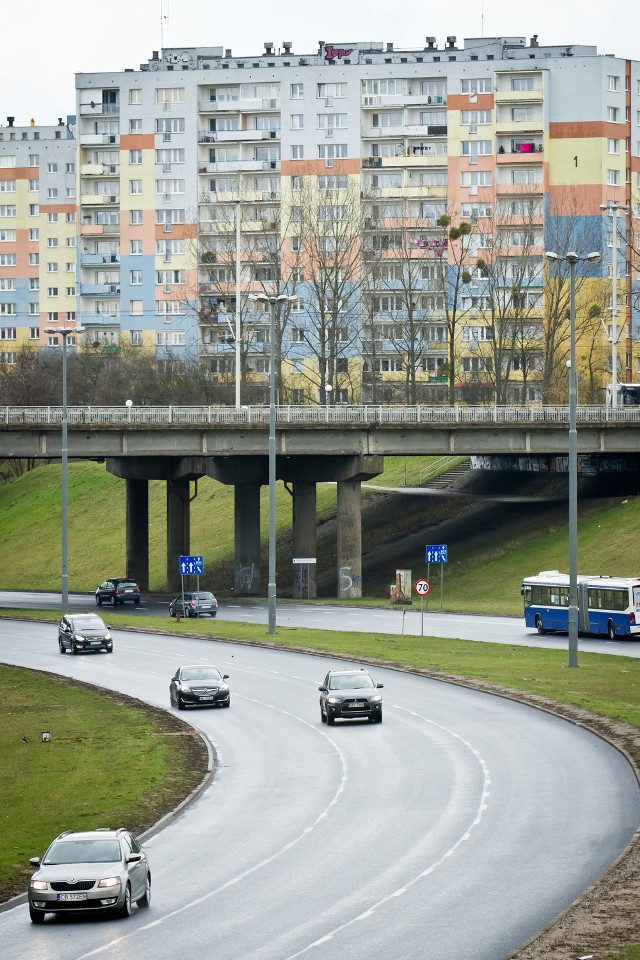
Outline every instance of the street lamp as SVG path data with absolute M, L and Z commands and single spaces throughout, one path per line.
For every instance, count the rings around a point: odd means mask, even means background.
M 268 553 L 268 633 L 273 635 L 276 631 L 276 465 L 276 439 L 275 435 L 276 421 L 275 388 L 276 333 L 276 310 L 279 303 L 296 301 L 298 297 L 283 295 L 249 294 L 248 300 L 270 304 L 270 353 L 269 376 L 269 429 L 268 452 L 268 478 L 269 496 Z
M 600 209 L 610 214 L 612 218 L 612 304 L 611 311 L 612 317 L 611 340 L 612 353 L 611 396 L 611 403 L 613 407 L 617 407 L 617 354 L 618 332 L 617 322 L 618 310 L 618 268 L 617 263 L 618 241 L 618 217 L 619 211 L 628 212 L 629 207 L 616 201 L 610 201 L 600 205 Z
M 83 327 L 77 326 L 73 327 L 45 327 L 43 331 L 49 335 L 62 335 L 62 415 L 61 438 L 62 500 L 61 520 L 62 536 L 61 600 L 62 612 L 66 611 L 68 607 L 68 455 L 67 432 L 67 364 L 66 360 L 67 342 L 68 337 L 85 331 Z
M 592 252 L 582 257 L 571 251 L 562 256 L 547 250 L 544 257 L 552 263 L 566 262 L 569 264 L 570 286 L 570 342 L 569 387 L 569 553 L 569 629 L 568 633 L 569 667 L 578 667 L 578 609 L 577 572 L 577 427 L 576 422 L 577 390 L 576 341 L 575 293 L 575 270 L 577 261 L 595 263 L 600 261 L 600 252 Z

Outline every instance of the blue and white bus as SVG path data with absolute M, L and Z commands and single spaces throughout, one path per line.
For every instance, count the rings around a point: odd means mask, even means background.
M 640 636 L 640 577 L 633 578 L 600 576 L 578 576 L 578 632 L 583 634 L 606 635 L 612 640 L 618 637 L 635 638 Z M 521 592 L 523 597 L 525 622 L 527 627 L 537 629 L 539 634 L 556 631 L 568 632 L 569 594 L 569 576 L 552 569 L 524 579 Z

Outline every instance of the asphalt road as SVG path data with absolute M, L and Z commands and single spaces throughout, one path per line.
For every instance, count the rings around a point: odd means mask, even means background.
M 168 680 L 181 662 L 214 663 L 231 676 L 232 709 L 190 711 L 186 715 L 213 743 L 219 763 L 212 785 L 185 813 L 146 843 L 154 878 L 151 910 L 134 912 L 129 920 L 51 918 L 41 927 L 30 925 L 26 904 L 0 914 L 0 939 L 6 960 L 167 960 L 186 955 L 229 960 L 279 960 L 390 957 L 400 960 L 494 960 L 505 957 L 577 897 L 621 853 L 640 821 L 639 788 L 630 768 L 619 753 L 583 729 L 518 703 L 395 671 L 375 670 L 375 680 L 385 683 L 383 724 L 321 725 L 317 689 L 332 659 L 189 638 L 115 632 L 113 655 L 60 656 L 53 624 L 0 622 L 0 661 L 72 676 L 168 707 Z M 60 734 L 53 714 L 49 724 L 53 739 Z M 37 742 L 27 747 L 34 755 L 46 746 Z M 61 810 L 61 829 L 70 821 Z
M 512 617 L 495 617 L 440 613 L 428 608 L 421 612 L 418 600 L 412 606 L 394 609 L 335 606 L 328 604 L 314 604 L 279 602 L 277 606 L 277 625 L 345 631 L 434 636 L 555 649 L 568 649 L 567 635 L 538 635 L 536 631 L 525 628 L 523 619 Z M 267 600 L 231 600 L 220 601 L 218 619 L 232 622 L 267 623 Z M 607 638 L 579 637 L 579 651 L 640 657 L 640 640 L 611 640 Z M 60 606 L 60 594 L 0 591 L 0 607 L 54 609 Z M 138 608 L 129 603 L 122 607 L 103 607 L 100 614 L 111 623 L 116 623 L 120 612 L 134 613 L 142 617 L 150 615 L 168 615 L 169 597 L 163 599 L 145 597 Z M 96 610 L 93 594 L 70 594 L 70 610 Z

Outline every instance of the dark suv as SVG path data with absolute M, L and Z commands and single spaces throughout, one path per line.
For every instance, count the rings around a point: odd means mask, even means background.
M 58 642 L 60 653 L 64 654 L 67 649 L 73 654 L 91 651 L 97 652 L 103 650 L 107 653 L 111 653 L 113 649 L 112 637 L 108 628 L 97 614 L 88 613 L 84 614 L 65 615 L 60 622 L 58 630 Z
M 129 578 L 109 578 L 102 582 L 95 592 L 96 605 L 100 606 L 104 603 L 110 603 L 114 606 L 128 602 L 133 602 L 136 606 L 140 603 L 141 595 L 140 588 L 137 583 Z
M 323 683 L 319 688 L 320 694 L 320 711 L 321 721 L 333 725 L 337 718 L 346 719 L 365 718 L 371 722 L 382 723 L 382 696 L 378 691 L 384 687 L 382 683 L 375 683 L 369 673 L 363 668 L 347 670 L 333 670 L 328 672 Z

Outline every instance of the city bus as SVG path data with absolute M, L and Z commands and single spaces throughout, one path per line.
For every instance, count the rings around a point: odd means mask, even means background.
M 606 635 L 612 640 L 623 637 L 633 639 L 640 636 L 640 577 L 577 576 L 578 598 L 578 633 L 590 635 Z M 537 629 L 539 634 L 558 631 L 568 633 L 569 595 L 569 576 L 552 569 L 524 579 L 521 591 L 523 597 L 525 623 L 527 627 Z
M 617 385 L 616 395 L 618 406 L 640 406 L 640 383 L 623 383 Z M 606 405 L 611 407 L 613 394 L 611 384 L 606 386 Z

